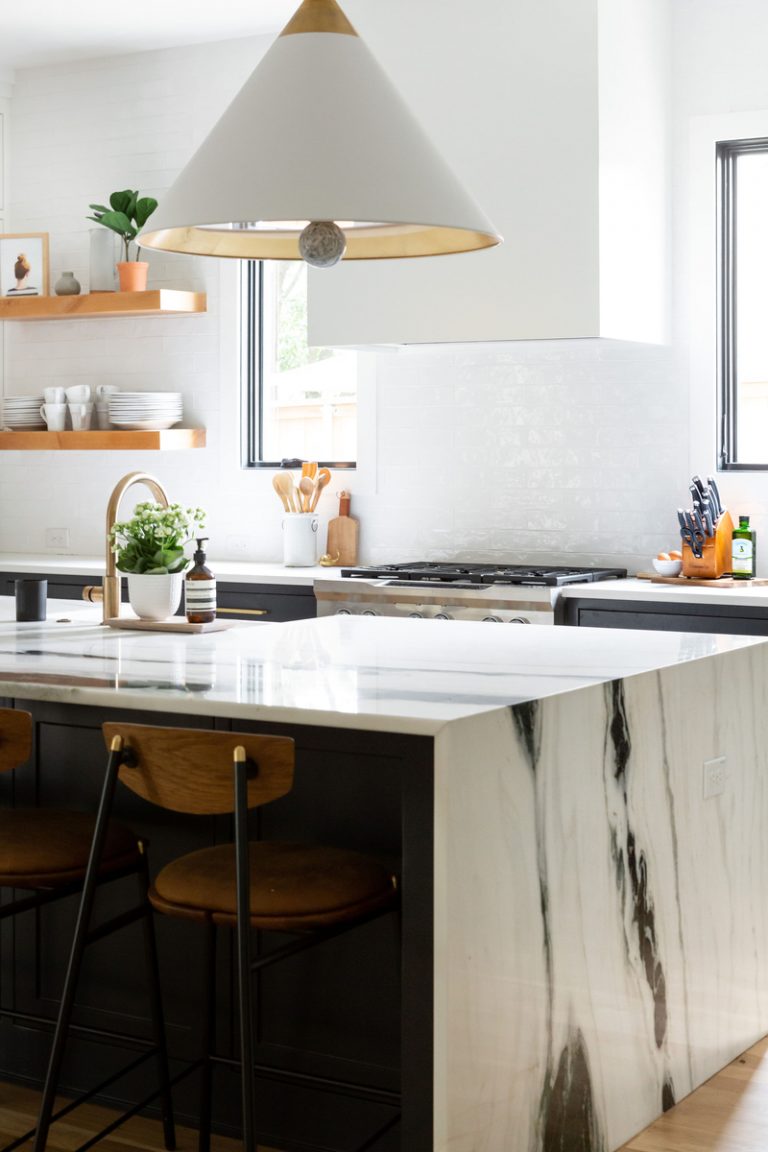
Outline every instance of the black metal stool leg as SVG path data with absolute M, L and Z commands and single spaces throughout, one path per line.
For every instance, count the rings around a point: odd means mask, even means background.
M 45 1082 L 32 1152 L 43 1152 L 47 1142 L 53 1110 L 56 1090 L 59 1080 L 82 960 L 86 945 L 106 832 L 121 757 L 119 752 L 111 751 L 95 824 L 94 836 L 85 876 L 75 930 Z
M 200 1096 L 198 1152 L 210 1152 L 212 1085 L 213 1064 L 211 1058 L 215 1050 L 216 984 L 216 953 L 217 935 L 216 926 L 212 921 L 208 921 L 205 928 L 204 987 L 204 1010 L 202 1040 L 202 1058 Z
M 142 843 L 141 848 L 142 855 L 139 876 L 139 894 L 146 911 L 143 924 L 153 1036 L 157 1049 L 158 1083 L 161 1089 L 160 1100 L 165 1149 L 174 1152 L 176 1145 L 173 1104 L 170 1083 L 167 1042 L 160 984 L 158 956 L 153 911 L 148 899 L 149 881 L 147 857 Z
M 253 1064 L 253 1029 L 251 983 L 250 875 L 250 863 L 247 820 L 247 763 L 237 755 L 243 749 L 235 749 L 235 808 L 237 904 L 238 993 L 240 1034 L 243 1125 L 242 1139 L 244 1152 L 256 1152 L 254 1083 Z

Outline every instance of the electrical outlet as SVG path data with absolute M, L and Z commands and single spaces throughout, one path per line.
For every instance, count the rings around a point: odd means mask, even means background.
M 53 549 L 68 550 L 70 546 L 69 528 L 47 528 L 45 532 L 45 547 Z
M 231 535 L 226 538 L 227 552 L 233 557 L 242 557 L 248 554 L 251 543 L 251 539 L 243 535 Z
M 726 756 L 722 756 L 703 762 L 703 792 L 705 800 L 724 793 L 727 779 Z

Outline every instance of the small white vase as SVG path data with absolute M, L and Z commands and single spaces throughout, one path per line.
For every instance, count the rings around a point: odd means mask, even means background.
M 136 615 L 142 619 L 157 621 L 168 619 L 174 615 L 180 604 L 183 587 L 183 572 L 164 574 L 141 574 L 131 573 L 127 574 L 129 603 Z

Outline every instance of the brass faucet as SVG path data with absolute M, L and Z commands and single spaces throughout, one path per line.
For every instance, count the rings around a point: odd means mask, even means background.
M 109 498 L 106 517 L 106 569 L 102 587 L 103 621 L 120 616 L 120 577 L 117 573 L 115 556 L 111 547 L 110 537 L 112 529 L 118 518 L 119 507 L 123 496 L 128 489 L 137 484 L 145 484 L 158 503 L 165 507 L 169 505 L 167 494 L 158 480 L 145 472 L 133 472 L 122 478 L 116 485 Z M 89 590 L 85 588 L 83 596 L 87 599 L 96 599 L 91 589 L 91 596 L 87 596 Z

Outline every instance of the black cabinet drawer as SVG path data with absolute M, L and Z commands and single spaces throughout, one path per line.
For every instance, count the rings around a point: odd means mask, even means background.
M 294 620 L 314 618 L 317 614 L 315 597 L 311 586 L 303 586 L 296 588 L 274 585 L 236 585 L 220 581 L 217 587 L 217 615 L 225 619 L 250 619 L 268 622 L 285 622 Z
M 563 599 L 557 622 L 574 626 L 743 635 L 768 636 L 768 610 L 756 607 L 658 603 L 654 604 L 628 600 L 599 600 L 591 598 L 568 598 Z
M 92 584 L 100 585 L 101 581 L 99 577 L 84 577 L 61 575 L 49 575 L 42 571 L 35 573 L 28 572 L 12 573 L 3 573 L 2 578 L 2 590 L 5 595 L 14 596 L 14 583 L 16 579 L 27 579 L 44 578 L 48 580 L 47 594 L 49 598 L 78 600 L 82 599 L 82 590 L 85 585 Z

